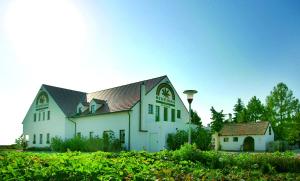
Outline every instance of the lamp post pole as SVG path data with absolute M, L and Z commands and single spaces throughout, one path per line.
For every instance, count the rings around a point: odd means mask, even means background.
M 187 99 L 189 104 L 189 124 L 188 139 L 188 143 L 191 144 L 191 123 L 192 115 L 191 108 L 191 104 L 193 100 L 193 95 L 197 93 L 197 91 L 195 90 L 187 90 L 183 92 L 183 93 L 187 95 Z

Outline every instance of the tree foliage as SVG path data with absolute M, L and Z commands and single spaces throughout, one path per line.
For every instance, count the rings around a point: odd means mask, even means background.
M 300 101 L 293 96 L 293 92 L 283 83 L 279 83 L 274 87 L 269 96 L 267 96 L 266 102 L 267 116 L 269 120 L 271 122 L 276 134 L 276 138 L 279 139 L 288 140 L 290 143 L 294 141 L 298 138 L 299 140 L 299 134 L 297 135 L 298 131 L 296 130 L 297 126 L 297 118 L 300 107 L 299 102 Z
M 240 115 L 245 108 L 244 104 L 241 99 L 242 98 L 238 98 L 237 102 L 234 106 L 234 110 L 233 108 L 234 113 L 233 122 L 237 123 L 238 121 L 239 113 Z
M 265 110 L 264 106 L 259 99 L 255 96 L 251 98 L 247 105 L 247 111 L 246 109 L 247 114 L 246 119 L 247 117 L 247 121 L 245 122 L 254 122 L 258 120 L 263 120 L 265 112 Z
M 196 125 L 201 127 L 202 126 L 202 122 L 200 117 L 196 111 L 195 110 L 191 110 L 191 122 Z
M 222 110 L 219 112 L 218 112 L 213 108 L 215 107 L 211 107 L 212 118 L 210 119 L 212 120 L 211 125 L 211 130 L 214 132 L 219 132 L 222 128 L 224 123 L 224 119 L 225 115 L 223 114 L 223 110 Z

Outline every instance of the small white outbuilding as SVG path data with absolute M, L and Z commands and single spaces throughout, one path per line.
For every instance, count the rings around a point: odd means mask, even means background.
M 274 133 L 270 123 L 266 121 L 256 121 L 258 122 L 242 123 L 229 123 L 224 125 L 220 132 L 214 134 L 212 139 L 212 143 L 214 146 L 215 150 L 238 151 L 267 151 L 267 144 L 272 141 L 274 141 Z

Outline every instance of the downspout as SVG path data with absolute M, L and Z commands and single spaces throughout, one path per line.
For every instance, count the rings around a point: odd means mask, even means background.
M 128 134 L 128 150 L 130 150 L 130 146 L 131 134 L 131 120 L 130 111 L 128 111 L 128 116 L 129 120 L 128 125 L 129 129 Z
M 147 130 L 143 130 L 142 127 L 142 97 L 144 96 L 142 92 L 142 87 L 144 89 L 145 84 L 143 81 L 142 84 L 140 86 L 140 97 L 139 112 L 139 131 L 142 132 L 147 132 Z
M 77 127 L 76 122 L 72 121 L 72 119 L 71 118 L 67 119 L 72 122 L 73 124 L 74 122 L 75 130 L 74 137 L 76 137 L 76 129 Z

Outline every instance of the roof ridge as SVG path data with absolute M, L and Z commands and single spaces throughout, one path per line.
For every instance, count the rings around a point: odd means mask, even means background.
M 122 85 L 109 88 L 100 90 L 98 91 L 89 92 L 86 94 L 90 94 L 99 92 L 108 90 L 122 87 L 130 85 L 139 83 L 151 80 L 160 78 L 165 77 L 167 77 L 167 75 L 162 75 L 164 76 L 161 76 L 149 79 L 144 80 L 131 83 Z
M 59 87 L 45 84 L 42 84 L 42 86 L 45 86 L 54 88 L 61 89 L 65 90 L 70 91 L 81 93 L 87 94 L 87 92 L 84 92 L 70 89 Z

